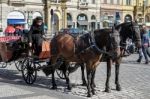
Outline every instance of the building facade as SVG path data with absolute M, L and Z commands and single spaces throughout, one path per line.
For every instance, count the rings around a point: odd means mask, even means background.
M 82 30 L 93 30 L 99 28 L 100 28 L 100 0 L 70 0 L 66 3 L 67 9 L 67 27 L 70 27 L 68 28 L 73 27 L 78 28 Z
M 101 8 L 100 6 L 101 14 L 100 12 L 101 18 L 101 26 L 105 28 L 106 26 L 106 28 L 113 25 L 111 24 L 116 20 L 115 17 L 116 19 L 116 14 L 119 14 L 120 20 L 120 22 L 124 22 L 125 17 L 129 17 L 133 19 L 133 14 L 135 2 L 134 0 L 101 0 Z
M 150 0 L 136 0 L 136 4 L 135 8 L 136 16 L 137 21 L 141 24 L 144 23 L 150 23 Z
M 24 28 L 29 28 L 31 26 L 32 22 L 33 19 L 38 16 L 44 17 L 43 5 L 43 1 L 41 0 L 1 0 L 0 5 L 0 28 L 4 29 L 3 30 L 4 32 L 4 30 L 7 26 L 7 25 L 11 24 L 13 25 L 18 24 L 22 24 L 26 27 Z
M 79 28 L 82 30 L 93 30 L 99 28 L 100 16 L 100 0 L 1 0 L 0 3 L 0 28 L 4 29 L 3 30 L 10 24 L 24 24 L 25 26 L 25 28 L 29 29 L 31 25 L 33 20 L 36 16 L 40 16 L 44 17 L 45 21 L 45 23 L 48 27 L 48 30 L 51 32 L 56 32 L 62 28 Z M 53 16 L 52 18 L 51 11 L 52 9 L 53 11 Z

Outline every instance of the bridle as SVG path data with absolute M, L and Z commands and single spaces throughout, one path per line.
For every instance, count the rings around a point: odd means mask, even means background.
M 137 42 L 141 40 L 140 36 L 139 38 L 137 38 L 138 36 L 137 37 L 138 34 L 136 33 L 140 32 L 139 29 L 138 25 L 136 25 L 132 22 L 128 22 L 130 23 L 125 23 L 121 24 L 118 26 L 120 30 L 121 41 L 120 44 L 120 48 L 126 50 L 124 51 L 128 52 L 126 48 L 126 39 L 128 38 L 132 39 L 132 42 Z M 127 28 L 131 29 L 127 32 L 124 32 L 124 30 L 122 30 L 122 28 L 126 30 Z M 125 34 L 127 35 L 124 35 Z
M 112 46 L 109 46 L 113 49 L 119 48 L 120 46 L 120 37 L 119 32 L 114 28 L 116 27 L 112 27 L 112 31 L 109 35 L 110 45 Z
M 139 27 L 140 26 L 136 25 L 136 23 L 131 22 L 130 29 L 131 27 L 131 33 L 130 31 L 131 35 L 128 33 L 128 37 L 133 40 L 131 41 L 135 43 L 136 43 L 141 41 L 141 37 L 139 36 L 138 38 L 138 33 L 140 33 Z

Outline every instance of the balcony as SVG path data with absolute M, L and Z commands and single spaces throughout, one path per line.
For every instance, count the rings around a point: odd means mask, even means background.
M 88 9 L 88 2 L 79 2 L 79 7 L 78 5 L 79 9 Z
M 8 1 L 12 4 L 25 4 L 25 0 L 10 0 Z
M 60 0 L 51 0 L 51 3 L 60 3 Z
M 70 0 L 51 0 L 51 3 L 64 3 Z

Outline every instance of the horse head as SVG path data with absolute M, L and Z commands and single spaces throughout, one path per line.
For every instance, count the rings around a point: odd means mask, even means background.
M 117 30 L 119 30 L 121 38 L 122 38 L 122 41 L 123 43 L 126 42 L 127 37 L 128 38 L 132 39 L 132 40 L 136 45 L 137 47 L 141 47 L 141 41 L 140 30 L 138 24 L 135 22 L 130 22 L 126 23 L 123 23 L 117 26 L 116 27 Z
M 109 36 L 110 40 L 109 39 L 110 44 L 109 42 L 110 49 L 115 53 L 112 53 L 116 55 L 112 55 L 118 57 L 120 54 L 120 36 L 119 31 L 115 29 L 115 26 L 114 28 L 113 26 L 112 31 Z

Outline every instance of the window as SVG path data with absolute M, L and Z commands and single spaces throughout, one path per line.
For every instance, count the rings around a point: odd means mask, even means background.
M 80 2 L 87 2 L 87 0 L 80 0 Z
M 117 0 L 117 4 L 120 4 L 120 0 Z
M 95 0 L 92 0 L 92 4 L 95 4 Z
M 107 3 L 107 0 L 104 0 L 104 3 Z
M 110 0 L 110 4 L 113 4 L 114 3 L 113 0 Z
M 77 20 L 83 21 L 87 20 L 87 16 L 84 14 L 80 14 L 79 16 L 78 14 Z
M 126 5 L 131 5 L 131 0 L 126 0 Z
M 91 17 L 91 20 L 95 20 L 96 18 L 93 14 Z
M 70 13 L 67 13 L 67 19 L 68 21 L 72 21 L 72 17 Z

